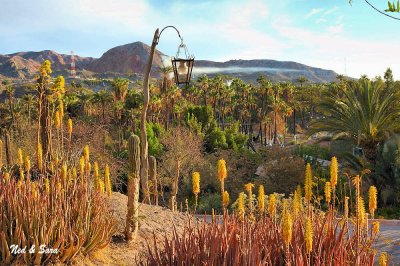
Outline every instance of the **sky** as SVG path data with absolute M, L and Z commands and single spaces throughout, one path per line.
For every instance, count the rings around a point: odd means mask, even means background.
M 182 0 L 0 0 L 0 55 L 23 51 L 53 50 L 57 52 L 69 54 L 71 50 L 82 56 L 99 57 L 110 48 L 132 42 L 139 41 L 150 44 L 156 28 L 172 25 L 178 28 L 190 52 L 197 59 L 224 61 L 232 59 L 270 59 L 299 62 L 307 65 L 333 70 L 340 74 L 357 77 L 365 74 L 372 78 L 378 75 L 382 76 L 387 67 L 392 68 L 395 79 L 400 79 L 400 21 L 388 18 L 376 12 L 363 0 L 354 0 L 351 6 L 346 0 Z M 174 55 L 180 42 L 176 33 L 171 29 L 167 29 L 162 35 L 157 48 L 165 54 Z M 386 2 L 382 0 L 368 0 L 381 9 L 386 9 Z

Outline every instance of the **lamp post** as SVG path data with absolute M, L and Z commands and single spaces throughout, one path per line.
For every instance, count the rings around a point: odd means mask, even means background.
M 148 185 L 148 146 L 146 128 L 147 113 L 150 95 L 149 94 L 149 78 L 156 46 L 158 45 L 160 37 L 163 31 L 168 28 L 172 28 L 176 30 L 181 41 L 176 56 L 171 59 L 175 78 L 175 82 L 178 86 L 183 84 L 188 85 L 190 81 L 194 61 L 194 57 L 190 56 L 187 48 L 183 41 L 183 39 L 175 26 L 166 26 L 161 31 L 157 28 L 154 35 L 148 60 L 144 73 L 144 79 L 143 88 L 144 100 L 141 118 L 141 185 L 143 193 L 143 203 L 150 203 L 150 195 Z M 185 54 L 184 58 L 180 57 L 180 51 L 183 50 Z

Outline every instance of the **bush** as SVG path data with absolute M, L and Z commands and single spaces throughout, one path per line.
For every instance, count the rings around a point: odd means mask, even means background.
M 6 264 L 11 263 L 30 265 L 42 265 L 56 262 L 68 263 L 80 252 L 88 254 L 95 250 L 105 247 L 109 242 L 114 231 L 114 224 L 106 207 L 106 199 L 104 195 L 94 188 L 92 182 L 94 176 L 81 173 L 76 177 L 73 170 L 67 170 L 62 174 L 61 166 L 55 169 L 54 173 L 47 179 L 40 177 L 36 182 L 28 179 L 17 181 L 15 177 L 9 178 L 4 172 L 0 174 L 0 211 L 2 215 L 0 219 L 0 226 L 2 230 L 0 234 L 0 260 Z M 27 252 L 32 248 L 36 252 L 23 254 L 10 254 L 10 248 L 13 244 L 21 248 L 26 247 Z M 45 245 L 47 250 L 58 253 L 39 253 L 41 245 Z
M 294 150 L 294 154 L 303 158 L 310 157 L 314 159 L 317 159 L 330 160 L 330 156 L 329 149 L 325 147 L 321 147 L 320 145 L 316 144 L 309 144 L 311 145 L 306 144 L 303 144 L 296 146 Z
M 197 208 L 197 213 L 200 214 L 205 214 L 203 213 L 211 214 L 213 209 L 216 211 L 222 211 L 222 200 L 221 193 L 208 193 L 210 194 L 205 194 L 200 196 Z

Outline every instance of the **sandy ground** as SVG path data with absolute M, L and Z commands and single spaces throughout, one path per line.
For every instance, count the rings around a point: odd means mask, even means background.
M 117 235 L 112 240 L 110 244 L 107 248 L 98 251 L 89 257 L 84 257 L 80 256 L 75 260 L 74 265 L 134 265 L 138 265 L 138 261 L 142 260 L 143 256 L 147 250 L 147 244 L 149 240 L 153 245 L 153 232 L 155 233 L 158 243 L 163 242 L 164 236 L 172 237 L 174 225 L 178 233 L 181 233 L 183 229 L 190 217 L 185 213 L 173 212 L 168 209 L 156 206 L 152 206 L 145 204 L 140 204 L 139 216 L 140 217 L 138 237 L 136 241 L 128 245 L 124 239 L 123 235 L 126 216 L 127 204 L 127 197 L 121 193 L 113 192 L 110 201 L 110 208 L 117 223 Z

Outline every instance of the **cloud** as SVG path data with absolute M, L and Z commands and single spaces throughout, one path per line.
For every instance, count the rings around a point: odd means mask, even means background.
M 333 25 L 328 27 L 328 29 L 329 33 L 336 34 L 342 33 L 343 31 L 344 24 L 339 24 L 337 25 Z
M 318 24 L 321 24 L 327 22 L 327 20 L 323 18 L 320 18 L 315 21 L 317 25 Z
M 313 16 L 322 12 L 323 11 L 325 10 L 322 8 L 314 8 L 312 9 L 311 10 L 311 11 L 305 15 L 305 19 L 307 19 Z
M 333 6 L 335 7 L 329 9 L 324 12 L 324 16 L 331 14 L 335 12 L 339 9 L 337 6 Z

